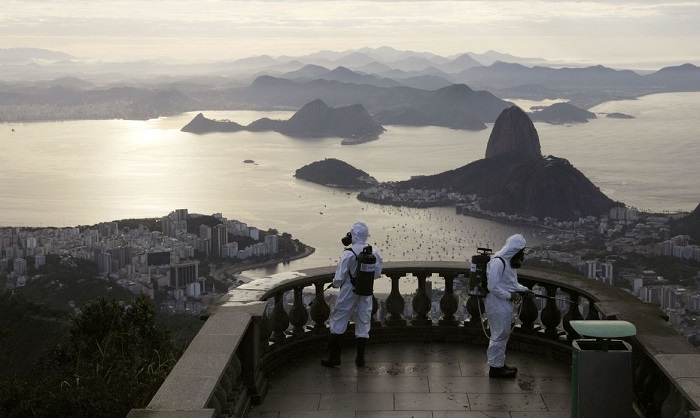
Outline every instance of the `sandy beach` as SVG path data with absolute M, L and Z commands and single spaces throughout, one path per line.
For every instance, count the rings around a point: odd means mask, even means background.
M 276 265 L 282 263 L 306 257 L 314 253 L 316 248 L 311 247 L 307 247 L 303 253 L 284 259 L 272 259 L 264 262 L 254 263 L 247 261 L 239 263 L 221 263 L 216 269 L 211 271 L 211 275 L 216 279 L 222 281 L 227 281 L 233 283 L 243 282 L 245 283 L 254 280 L 241 274 L 241 273 L 247 270 Z

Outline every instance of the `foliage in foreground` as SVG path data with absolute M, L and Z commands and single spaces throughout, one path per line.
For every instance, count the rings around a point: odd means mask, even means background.
M 155 327 L 155 310 L 148 296 L 140 295 L 131 306 L 123 306 L 117 301 L 101 298 L 86 304 L 81 315 L 71 316 L 68 340 L 49 353 L 37 366 L 37 372 L 41 377 L 36 384 L 15 380 L 0 382 L 0 416 L 6 417 L 45 416 L 96 417 L 125 417 L 130 409 L 147 405 L 182 353 L 168 334 Z

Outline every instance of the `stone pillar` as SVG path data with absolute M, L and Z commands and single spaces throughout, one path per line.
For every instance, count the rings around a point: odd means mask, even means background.
M 289 325 L 289 317 L 283 306 L 283 300 L 284 292 L 277 292 L 274 296 L 274 305 L 270 321 L 271 319 L 273 333 L 272 334 L 271 341 L 280 344 L 284 343 L 286 336 L 285 332 Z
M 405 302 L 399 290 L 399 284 L 400 276 L 394 275 L 390 277 L 392 283 L 390 293 L 387 298 L 386 301 L 387 314 L 385 318 L 385 324 L 388 326 L 406 326 L 406 320 L 403 316 L 403 312 L 405 307 Z
M 314 322 L 313 328 L 315 333 L 320 333 L 328 331 L 327 327 L 325 326 L 325 322 L 330 318 L 330 308 L 325 299 L 324 282 L 314 282 L 315 290 L 315 299 L 311 302 L 309 312 L 311 318 Z
M 443 314 L 442 318 L 438 321 L 439 325 L 457 326 L 458 322 L 454 314 L 457 310 L 458 305 L 458 301 L 454 293 L 454 277 L 445 277 L 445 292 L 440 301 L 440 309 Z
M 414 313 L 414 319 L 410 322 L 414 325 L 420 325 L 424 326 L 428 325 L 432 325 L 432 322 L 428 315 L 431 305 L 431 301 L 426 292 L 426 282 L 427 276 L 422 272 L 418 277 L 418 288 L 412 302 Z
M 289 313 L 289 320 L 293 327 L 292 332 L 296 335 L 303 334 L 305 331 L 305 326 L 309 319 L 309 315 L 303 302 L 303 290 L 304 286 L 297 286 L 293 288 L 294 294 L 294 302 Z
M 541 313 L 541 321 L 545 327 L 545 335 L 546 335 L 552 338 L 558 338 L 558 331 L 557 327 L 559 326 L 561 319 L 561 313 L 557 307 L 555 299 L 557 288 L 556 286 L 548 285 L 544 285 L 548 297 L 546 300 L 546 304 Z

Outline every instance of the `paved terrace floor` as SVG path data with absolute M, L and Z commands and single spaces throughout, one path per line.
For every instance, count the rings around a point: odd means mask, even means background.
M 293 361 L 281 368 L 271 377 L 269 390 L 262 404 L 253 406 L 247 416 L 257 418 L 396 418 L 400 417 L 427 418 L 524 418 L 528 417 L 549 418 L 566 418 L 570 416 L 571 367 L 546 358 L 511 350 L 507 351 L 507 365 L 519 367 L 518 377 L 514 379 L 489 379 L 484 347 L 453 343 L 411 343 L 373 344 L 370 338 L 366 352 L 366 367 L 358 369 L 354 364 L 355 346 L 344 346 L 340 368 L 327 368 L 320 365 L 321 356 L 314 354 Z

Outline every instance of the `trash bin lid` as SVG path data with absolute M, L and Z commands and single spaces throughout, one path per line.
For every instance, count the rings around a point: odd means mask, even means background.
M 570 324 L 575 331 L 580 335 L 598 338 L 612 338 L 627 337 L 636 335 L 636 327 L 630 322 L 618 320 L 575 320 L 570 322 Z

